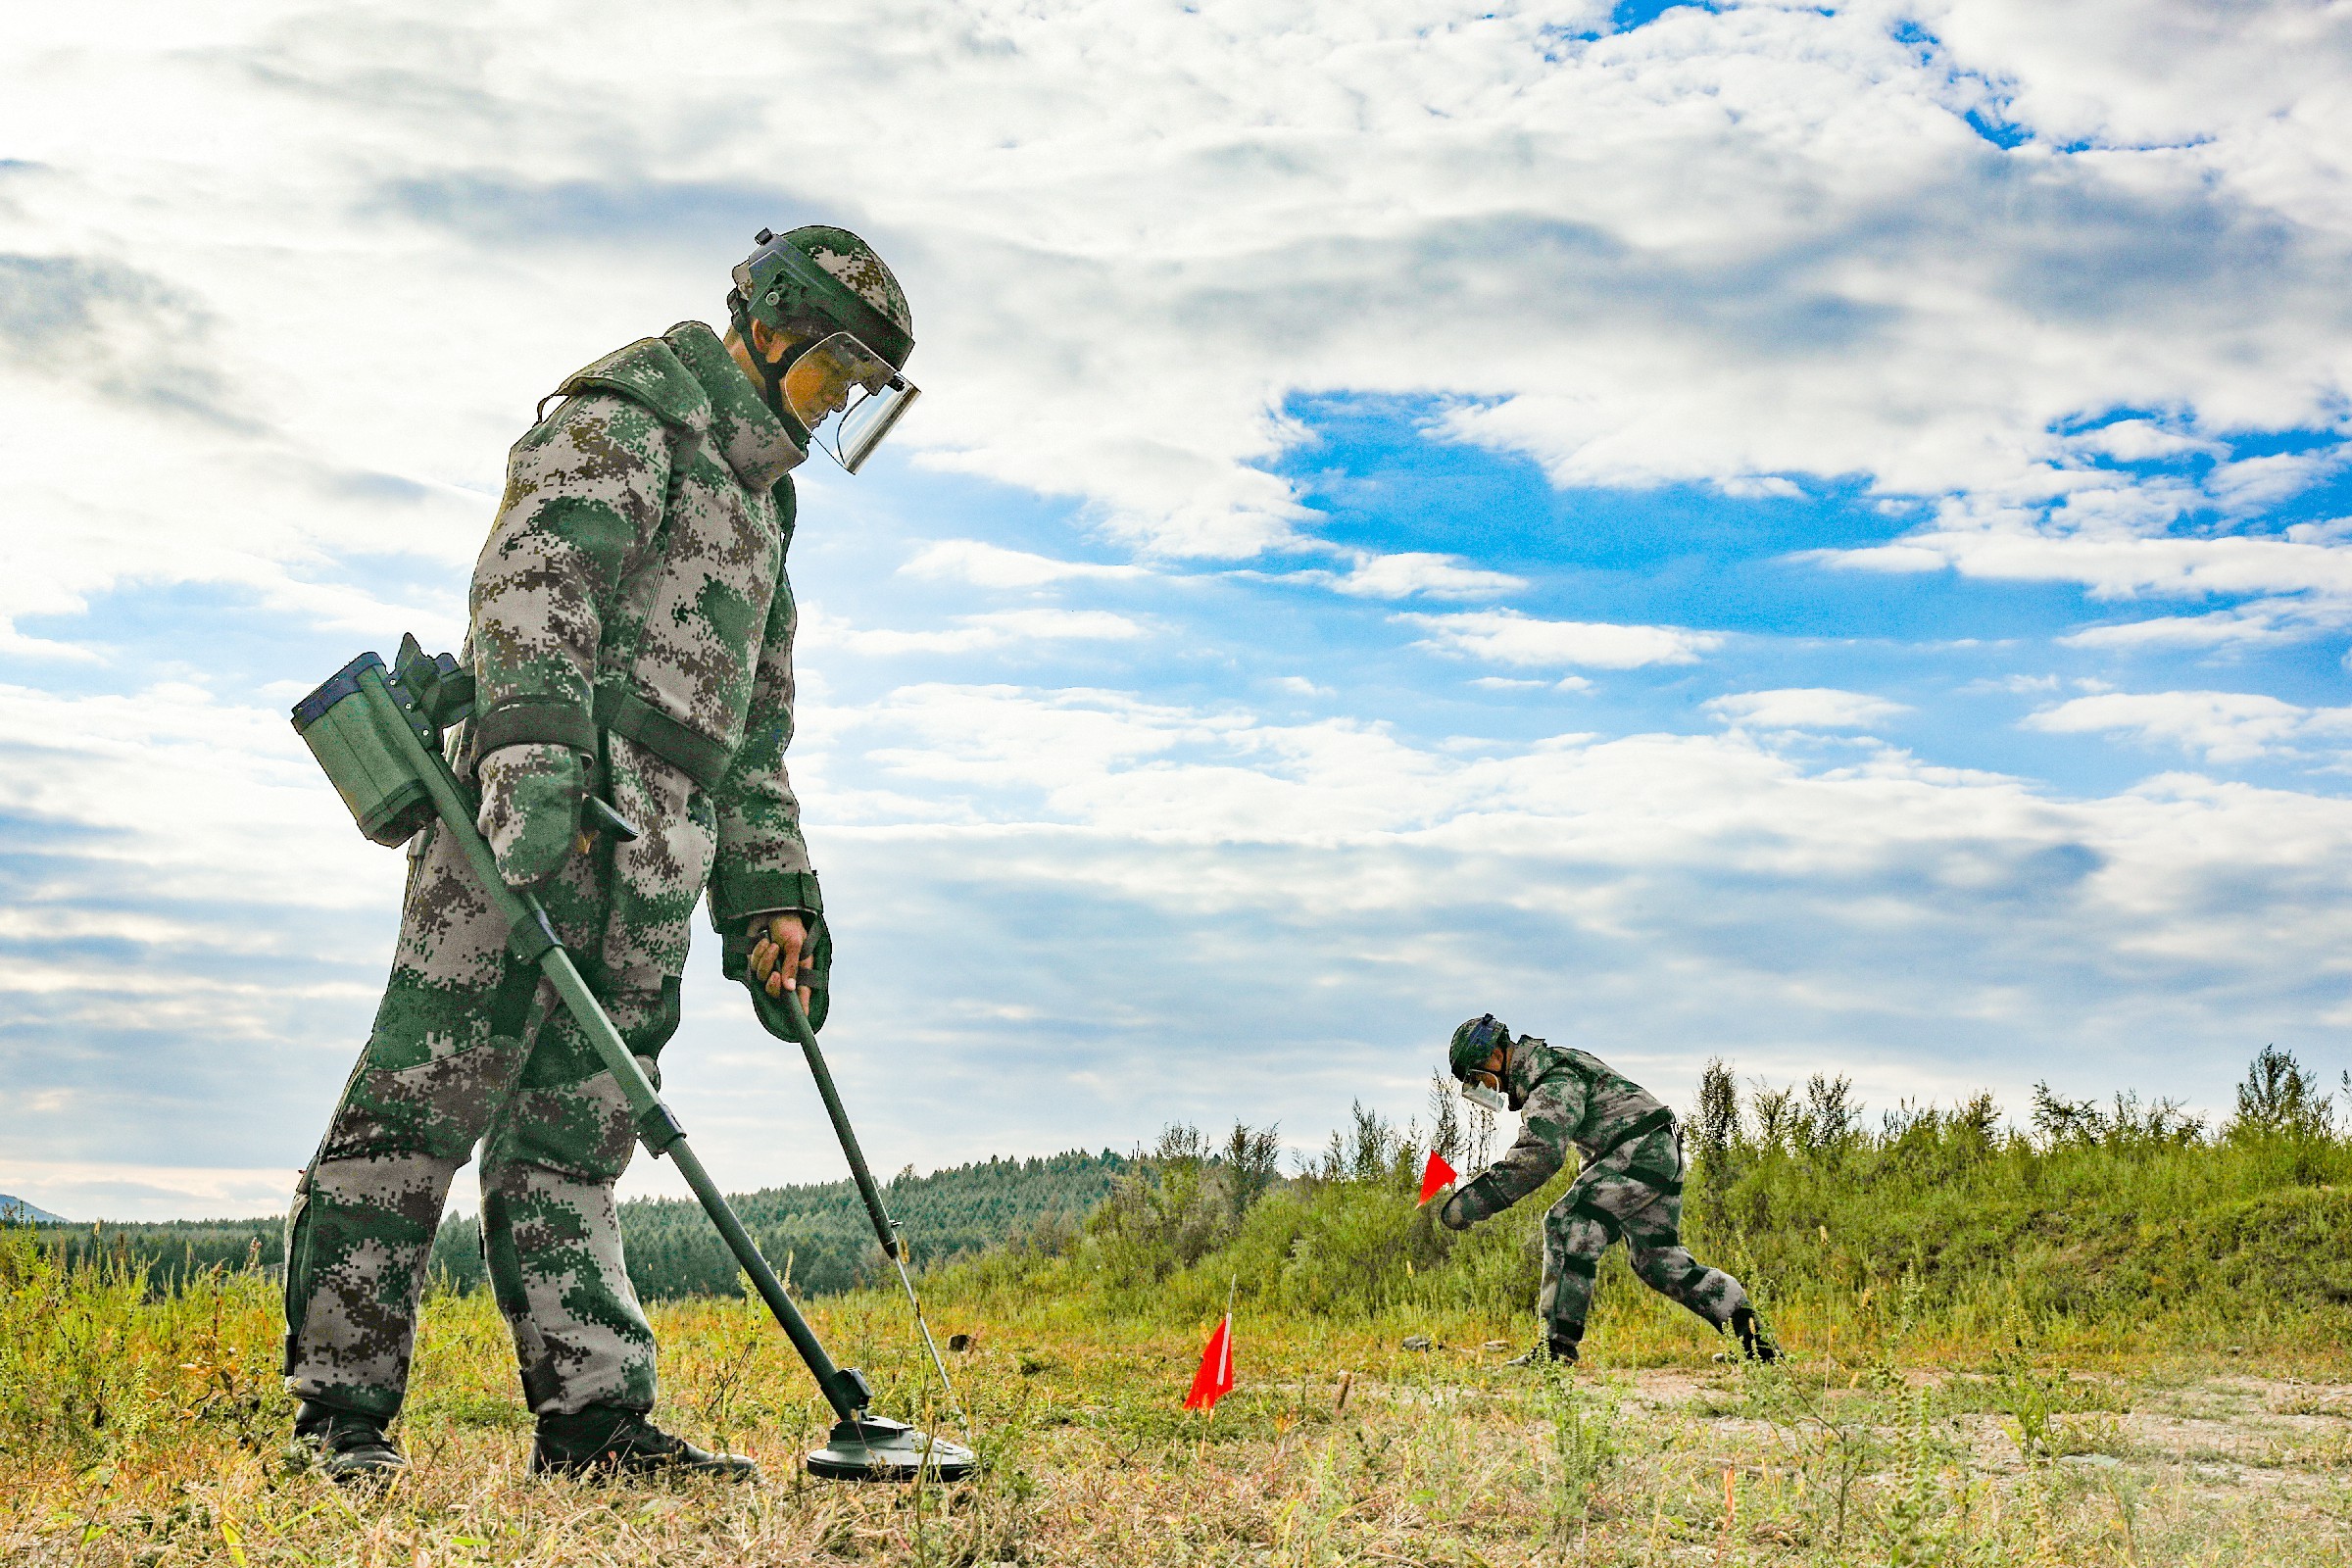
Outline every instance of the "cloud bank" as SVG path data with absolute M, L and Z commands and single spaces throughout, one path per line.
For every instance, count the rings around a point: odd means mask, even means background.
M 760 225 L 843 220 L 879 243 L 913 300 L 924 403 L 865 477 L 802 471 L 803 709 L 793 766 L 844 941 L 838 1054 L 878 1159 L 921 1162 L 1147 1138 L 1162 1119 L 1251 1114 L 1310 1144 L 1350 1097 L 1411 1111 L 1437 1037 L 1468 1010 L 1601 1045 L 1672 1092 L 1711 1054 L 1774 1074 L 1850 1070 L 1869 1096 L 2142 1086 L 2214 1103 L 2256 1045 L 2334 1040 L 2342 1025 L 2352 331 L 2352 16 L 2324 3 L 1698 5 L 887 0 L 841 15 L 697 0 L 664 8 L 250 4 L 149 4 L 16 17 L 0 80 L 0 514 L 11 519 L 0 602 L 0 1068 L 22 1112 L 0 1138 L 0 1187 L 69 1214 L 273 1207 L 364 1033 L 391 936 L 399 862 L 359 843 L 284 724 L 284 706 L 361 646 L 462 636 L 465 580 L 528 412 L 569 369 L 681 317 L 718 318 L 724 271 Z M 724 1003 L 702 955 L 671 1080 L 722 1172 L 747 1185 L 832 1175 L 798 1079 Z

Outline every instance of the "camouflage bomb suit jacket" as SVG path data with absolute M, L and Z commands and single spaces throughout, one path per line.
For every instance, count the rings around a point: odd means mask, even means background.
M 1512 1049 L 1508 1087 L 1523 1115 L 1519 1137 L 1498 1160 L 1459 1189 L 1443 1214 L 1447 1224 L 1461 1228 L 1497 1213 L 1539 1189 L 1562 1168 L 1571 1145 L 1581 1152 L 1588 1171 L 1603 1156 L 1672 1123 L 1670 1112 L 1656 1098 L 1584 1051 L 1555 1048 L 1532 1036 L 1521 1036 Z
M 717 837 L 710 885 L 710 918 L 723 932 L 767 909 L 823 909 L 782 757 L 792 735 L 794 602 L 784 564 L 797 512 L 789 471 L 804 456 L 707 325 L 687 322 L 619 350 L 567 378 L 557 392 L 565 400 L 512 449 L 506 494 L 473 574 L 466 661 L 477 677 L 476 715 L 459 744 L 462 769 L 471 774 L 484 755 L 513 744 L 564 744 L 594 756 L 599 729 L 625 735 L 692 777 L 712 804 Z

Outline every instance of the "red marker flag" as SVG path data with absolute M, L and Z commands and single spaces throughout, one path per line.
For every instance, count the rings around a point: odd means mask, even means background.
M 1424 1205 L 1446 1186 L 1455 1182 L 1458 1174 L 1440 1154 L 1433 1151 L 1429 1154 L 1422 1181 L 1417 1205 Z
M 1229 1309 L 1209 1340 L 1183 1408 L 1212 1411 L 1216 1401 L 1235 1387 L 1231 1340 L 1232 1317 Z

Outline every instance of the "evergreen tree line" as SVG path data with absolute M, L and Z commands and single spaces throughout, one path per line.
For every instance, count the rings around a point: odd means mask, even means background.
M 910 1166 L 885 1185 L 885 1203 L 906 1239 L 914 1267 L 933 1267 L 1000 1245 L 1061 1250 L 1133 1163 L 1131 1156 L 1078 1151 L 1042 1158 L 993 1158 L 917 1177 Z M 799 1295 L 832 1294 L 876 1282 L 889 1267 L 852 1182 L 769 1188 L 730 1200 L 766 1256 Z M 168 1292 L 192 1275 L 216 1268 L 282 1267 L 283 1217 L 37 1227 L 45 1242 L 74 1266 L 103 1261 L 146 1268 L 152 1291 Z M 689 1200 L 637 1200 L 620 1204 L 619 1216 L 632 1282 L 646 1300 L 742 1294 L 736 1263 L 698 1205 Z M 465 1291 L 486 1286 L 477 1218 L 451 1216 L 440 1229 L 430 1259 L 435 1288 Z

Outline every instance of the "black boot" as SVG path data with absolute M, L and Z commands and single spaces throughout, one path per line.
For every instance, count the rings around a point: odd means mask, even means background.
M 1743 1305 L 1733 1310 L 1728 1327 L 1740 1343 L 1741 1354 L 1748 1359 L 1765 1362 L 1781 1359 L 1781 1352 L 1763 1331 L 1752 1307 Z
M 299 1404 L 289 1457 L 300 1465 L 314 1465 L 337 1483 L 348 1486 L 384 1484 L 406 1469 L 406 1460 L 386 1430 L 387 1422 L 372 1416 L 306 1399 Z
M 734 1454 L 710 1452 L 654 1427 L 644 1412 L 607 1404 L 592 1404 L 575 1413 L 540 1415 L 531 1460 L 531 1472 L 614 1479 L 620 1477 L 703 1475 L 733 1481 L 758 1481 L 760 1472 L 754 1460 Z
M 1553 1362 L 1573 1366 L 1579 1361 L 1581 1337 L 1564 1336 L 1555 1333 L 1521 1355 L 1503 1363 L 1510 1367 L 1532 1367 Z

